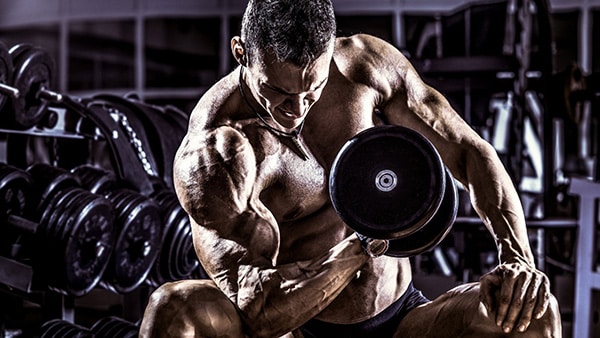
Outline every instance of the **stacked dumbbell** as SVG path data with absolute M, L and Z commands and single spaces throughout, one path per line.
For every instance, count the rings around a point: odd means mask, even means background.
M 86 294 L 96 286 L 108 263 L 114 242 L 112 206 L 107 199 L 77 186 L 77 182 L 62 176 L 52 176 L 35 165 L 25 170 L 2 163 L 0 167 L 0 203 L 2 210 L 0 232 L 3 240 L 2 255 L 8 258 L 32 266 L 34 274 L 32 285 L 38 281 L 52 290 L 66 295 L 79 296 Z
M 153 175 L 171 188 L 171 165 L 175 150 L 186 129 L 186 116 L 172 107 L 163 108 L 145 104 L 134 98 L 126 98 L 100 94 L 90 98 L 77 99 L 51 91 L 55 65 L 51 57 L 42 48 L 22 43 L 9 48 L 0 43 L 0 105 L 4 105 L 0 128 L 27 129 L 38 126 L 51 126 L 55 117 L 48 107 L 54 104 L 66 109 L 67 113 L 75 112 L 76 118 L 65 120 L 65 131 L 105 141 L 113 166 L 115 179 L 143 195 L 137 198 L 150 197 L 160 209 L 163 226 L 162 233 L 163 246 L 148 276 L 148 283 L 155 286 L 165 282 L 185 278 L 204 276 L 193 249 L 188 216 L 180 206 L 172 189 L 155 189 L 146 174 Z M 118 282 L 113 278 L 103 278 L 101 283 L 106 287 L 120 293 L 130 291 L 137 286 L 137 277 L 144 275 L 143 270 L 154 252 L 153 244 L 156 237 L 154 233 L 138 238 L 127 238 L 135 243 L 126 250 L 116 250 L 122 257 L 113 259 L 113 263 L 125 266 L 125 271 L 117 272 L 109 266 L 105 275 L 110 275 L 111 271 L 125 280 L 129 274 L 129 284 L 122 280 Z M 121 208 L 125 211 L 135 203 L 130 200 L 116 205 L 114 199 L 125 199 L 124 195 L 113 192 L 109 198 L 113 207 Z M 138 260 L 139 265 L 135 268 L 132 256 L 124 258 L 128 252 L 136 252 L 144 258 Z M 12 153 L 24 153 L 21 148 L 9 147 Z M 139 163 L 143 154 L 150 163 Z M 145 131 L 152 132 L 152 137 L 145 137 Z M 86 187 L 93 193 L 103 193 Z M 143 221 L 137 227 L 144 227 Z M 123 125 L 128 119 L 129 125 Z M 70 119 L 73 114 L 66 114 Z M 137 138 L 130 138 L 137 133 Z
M 179 203 L 174 193 L 170 189 L 164 188 L 158 189 L 149 197 L 157 204 L 160 211 L 161 236 L 160 241 L 161 245 L 156 260 L 152 261 L 152 266 L 147 276 L 146 282 L 154 287 L 166 282 L 195 277 L 199 277 L 202 271 L 194 250 L 191 235 L 191 229 L 188 216 Z M 93 192 L 106 194 L 108 196 L 118 197 L 113 188 L 116 184 L 116 178 L 111 171 L 101 168 L 88 165 L 82 165 L 70 170 L 79 177 L 85 187 Z
M 101 285 L 106 288 L 117 293 L 128 293 L 134 290 L 144 282 L 156 259 L 161 246 L 162 232 L 162 222 L 159 207 L 153 200 L 130 188 L 118 187 L 118 183 L 113 173 L 107 170 L 87 164 L 83 164 L 70 170 L 69 174 L 77 178 L 86 189 L 95 194 L 103 195 L 111 202 L 115 215 L 116 242 L 114 251 L 110 263 L 101 280 Z
M 41 325 L 36 336 L 40 338 L 102 338 L 134 338 L 138 337 L 139 329 L 136 324 L 114 316 L 107 316 L 99 319 L 89 328 L 61 319 L 52 319 L 45 322 Z
M 55 66 L 54 62 L 47 52 L 41 48 L 25 43 L 16 45 L 7 50 L 6 46 L 0 42 L 0 108 L 2 112 L 2 126 L 18 129 L 28 129 L 37 125 L 52 125 L 56 123 L 56 114 L 47 109 L 49 102 L 61 100 L 61 95 L 51 91 Z

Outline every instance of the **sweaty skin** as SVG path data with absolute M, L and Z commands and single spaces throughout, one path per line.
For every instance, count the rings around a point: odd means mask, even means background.
M 361 249 L 358 239 L 334 212 L 328 196 L 327 179 L 334 157 L 345 142 L 360 131 L 381 123 L 374 111 L 381 111 L 388 122 L 409 127 L 421 132 L 435 145 L 452 174 L 469 190 L 474 207 L 496 240 L 501 266 L 482 278 L 481 283 L 462 286 L 411 312 L 397 332 L 407 337 L 464 336 L 486 334 L 491 337 L 531 326 L 530 336 L 560 336 L 557 306 L 549 291 L 548 278 L 535 268 L 519 199 L 493 148 L 470 128 L 439 93 L 424 83 L 406 58 L 396 48 L 381 40 L 365 34 L 346 38 L 338 38 L 326 54 L 308 67 L 300 68 L 291 64 L 266 60 L 267 67 L 254 63 L 244 70 L 242 88 L 248 100 L 244 100 L 238 87 L 240 67 L 214 85 L 202 98 L 192 113 L 188 132 L 177 154 L 174 166 L 174 180 L 180 201 L 191 218 L 195 248 L 202 265 L 215 283 L 236 306 L 247 336 L 276 337 L 292 331 L 311 318 L 334 323 L 356 323 L 378 314 L 403 294 L 412 279 L 409 259 L 387 257 L 369 258 Z M 291 140 L 268 129 L 256 116 L 256 112 L 266 116 L 266 121 L 276 129 L 290 131 L 305 120 L 300 139 L 310 158 L 303 160 Z M 531 320 L 541 315 L 553 332 L 535 333 L 543 321 Z M 240 41 L 234 38 L 232 48 Z

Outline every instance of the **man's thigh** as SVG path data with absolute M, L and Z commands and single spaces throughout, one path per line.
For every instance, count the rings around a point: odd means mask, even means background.
M 458 286 L 441 295 L 437 298 L 412 310 L 401 322 L 395 336 L 404 338 L 413 337 L 462 337 L 475 326 L 495 326 L 494 322 L 485 315 L 486 313 L 484 306 L 479 302 L 479 287 L 478 283 L 471 283 Z
M 561 337 L 559 308 L 553 297 L 551 305 L 542 319 L 533 321 L 528 330 L 523 333 L 514 332 L 508 335 L 503 333 L 500 327 L 496 325 L 494 318 L 489 316 L 485 307 L 480 301 L 479 294 L 479 283 L 470 283 L 453 288 L 431 302 L 420 306 L 411 311 L 401 322 L 394 336 L 404 338 L 417 337 L 421 338 L 452 337 L 483 337 L 487 338 L 504 337 Z

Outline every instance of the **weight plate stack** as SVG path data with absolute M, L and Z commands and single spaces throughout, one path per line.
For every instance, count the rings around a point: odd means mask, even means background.
M 18 98 L 11 100 L 9 111 L 13 113 L 5 115 L 10 118 L 9 124 L 16 129 L 28 129 L 40 123 L 45 117 L 47 113 L 48 102 L 39 97 L 39 91 L 42 89 L 50 89 L 52 86 L 53 78 L 55 71 L 55 63 L 51 56 L 44 49 L 26 44 L 19 44 L 12 47 L 9 52 L 12 59 L 13 69 L 11 86 L 19 90 L 20 94 Z
M 119 189 L 106 194 L 115 209 L 115 224 L 117 235 L 114 253 L 109 267 L 105 272 L 101 284 L 108 289 L 118 293 L 129 293 L 143 283 L 157 258 L 162 242 L 162 222 L 157 204 L 151 199 L 132 190 L 126 189 Z
M 12 79 L 13 68 L 12 59 L 6 46 L 3 42 L 0 41 L 0 86 L 5 85 L 11 85 Z M 8 114 L 8 112 L 3 112 L 2 109 L 9 98 L 7 91 L 0 90 L 0 112 L 4 115 Z
M 147 280 L 150 285 L 157 286 L 166 282 L 189 278 L 195 274 L 200 267 L 193 245 L 190 222 L 187 214 L 180 204 L 174 192 L 167 190 L 159 191 L 152 195 L 153 199 L 158 203 L 162 212 L 162 217 L 164 226 L 163 231 L 162 247 L 160 251 L 159 256 Z
M 112 206 L 109 200 L 100 195 L 94 194 L 82 188 L 71 187 L 54 194 L 43 214 L 41 221 L 42 228 L 37 236 L 41 250 L 36 260 L 40 264 L 34 269 L 41 271 L 51 289 L 66 295 L 81 296 L 87 294 L 99 283 L 100 279 L 108 265 L 114 245 L 115 237 L 113 227 L 114 215 Z
M 138 337 L 139 332 L 139 328 L 134 324 L 121 318 L 113 316 L 109 316 L 100 319 L 94 323 L 90 330 L 95 334 L 95 338 L 134 338 Z

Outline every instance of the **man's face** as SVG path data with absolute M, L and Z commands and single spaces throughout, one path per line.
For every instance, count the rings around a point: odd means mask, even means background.
M 330 64 L 333 52 L 332 48 L 308 66 L 303 68 L 290 63 L 274 61 L 272 57 L 265 56 L 263 62 L 255 62 L 250 65 L 246 78 L 246 82 L 259 102 L 278 124 L 289 129 L 298 127 L 305 118 L 310 109 L 320 97 L 328 79 Z

